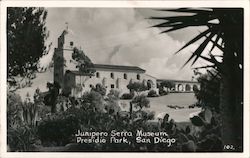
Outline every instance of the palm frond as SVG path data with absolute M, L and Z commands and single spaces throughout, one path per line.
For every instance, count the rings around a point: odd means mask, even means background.
M 212 9 L 204 8 L 197 9 L 191 8 L 180 8 L 178 9 L 158 9 L 158 11 L 167 11 L 172 12 L 187 13 L 198 13 L 196 14 L 200 13 L 199 14 L 203 13 L 201 14 L 211 13 Z
M 214 65 L 209 65 L 205 66 L 195 67 L 192 69 L 203 69 L 212 68 L 216 68 L 216 66 Z
M 214 64 L 215 67 L 213 68 L 220 70 L 221 72 L 222 68 L 222 64 L 216 60 L 216 58 L 212 55 L 211 54 L 210 58 L 202 56 L 199 57 L 201 58 L 213 64 Z
M 185 48 L 194 43 L 200 39 L 205 36 L 209 33 L 210 33 L 212 28 L 210 28 L 205 31 L 201 33 L 191 40 L 180 49 L 176 52 L 174 53 L 177 54 L 178 53 Z
M 205 38 L 205 39 L 192 54 L 182 67 L 182 68 L 188 64 L 191 60 L 193 60 L 191 64 L 192 65 L 200 58 L 210 62 L 210 63 L 215 64 L 212 67 L 220 69 L 221 65 L 221 63 L 216 60 L 214 56 L 210 56 L 210 58 L 205 57 L 201 55 L 204 51 L 209 42 L 212 42 L 212 46 L 209 51 L 209 55 L 213 51 L 216 46 L 219 49 L 223 52 L 224 52 L 223 42 L 222 40 L 222 44 L 219 44 L 219 40 L 224 38 L 224 34 L 221 24 L 216 22 L 215 24 L 214 20 L 215 20 L 221 19 L 224 14 L 224 10 L 218 9 L 198 8 L 200 9 L 188 8 L 181 8 L 177 9 L 159 9 L 158 11 L 174 12 L 181 13 L 182 13 L 182 15 L 180 16 L 173 16 L 167 17 L 169 16 L 159 17 L 152 17 L 149 19 L 160 20 L 164 20 L 164 22 L 157 24 L 151 27 L 166 28 L 168 28 L 160 33 L 166 33 L 182 29 L 189 27 L 198 26 L 206 26 L 209 28 L 204 31 L 200 33 L 188 42 L 176 52 L 175 51 L 175 55 L 187 47 L 195 43 L 203 38 Z M 188 13 L 185 15 L 183 15 L 184 13 Z
M 203 14 L 202 13 L 191 15 L 180 16 L 162 17 L 151 17 L 150 19 L 158 20 L 162 20 L 166 21 L 159 24 L 152 26 L 153 27 L 180 27 L 180 25 L 182 25 L 186 27 L 193 26 L 206 26 L 210 27 L 212 25 L 218 25 L 210 22 L 218 17 L 216 17 L 211 11 Z
M 213 44 L 215 46 L 221 50 L 223 53 L 224 51 L 224 47 L 223 47 L 216 42 L 212 40 L 211 41 Z
M 186 65 L 194 58 L 195 58 L 192 63 L 191 65 L 193 65 L 201 55 L 204 50 L 205 49 L 207 45 L 211 40 L 215 34 L 214 32 L 211 32 L 209 36 L 207 37 L 206 38 L 202 44 L 195 50 L 191 56 L 185 63 L 182 67 L 182 68 Z

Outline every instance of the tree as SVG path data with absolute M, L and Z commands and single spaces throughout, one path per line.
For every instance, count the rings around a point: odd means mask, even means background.
M 140 82 L 129 82 L 129 85 L 128 83 L 127 87 L 130 91 L 131 92 L 137 92 L 139 96 L 139 93 L 148 89 L 148 87 L 144 84 Z
M 131 118 L 133 110 L 133 105 L 137 108 L 139 108 L 139 111 L 142 111 L 142 108 L 149 108 L 150 106 L 150 102 L 147 97 L 143 94 L 139 93 L 144 91 L 147 90 L 148 90 L 147 84 L 146 86 L 144 83 L 138 82 L 134 82 L 130 81 L 128 85 L 127 84 L 127 88 L 131 91 L 129 92 L 136 93 L 136 96 L 135 94 L 130 102 L 130 118 Z
M 169 89 L 176 87 L 175 86 L 175 84 L 171 81 L 162 81 L 160 84 L 161 87 L 165 87 Z
M 90 75 L 92 75 L 97 71 L 94 69 L 94 65 L 88 56 L 81 50 L 75 47 L 74 47 L 72 55 L 72 59 L 76 61 L 77 65 L 77 68 L 79 68 L 79 71 Z
M 204 39 L 199 45 L 197 49 L 193 52 L 191 56 L 184 65 L 188 63 L 192 60 L 192 65 L 199 59 L 205 60 L 211 63 L 211 64 L 199 68 L 213 68 L 221 75 L 220 84 L 220 104 L 222 124 L 222 140 L 224 145 L 232 144 L 237 151 L 242 151 L 243 142 L 242 139 L 243 120 L 242 116 L 243 102 L 243 9 L 237 8 L 224 9 L 220 8 L 208 9 L 197 9 L 182 8 L 178 9 L 162 10 L 165 11 L 177 12 L 186 14 L 186 15 L 167 17 L 152 17 L 152 19 L 164 20 L 165 21 L 153 27 L 168 28 L 161 33 L 166 33 L 189 27 L 198 27 L 200 26 L 208 28 L 206 30 L 200 33 L 186 44 L 182 48 L 175 53 L 177 53 L 192 44 Z M 203 53 L 208 44 L 212 43 L 212 47 L 206 55 Z M 216 55 L 213 50 L 215 48 L 219 49 L 222 53 L 222 55 Z
M 33 79 L 35 77 L 35 73 L 38 69 L 39 65 L 38 62 L 41 57 L 47 53 L 47 49 L 45 45 L 45 41 L 48 37 L 48 32 L 45 25 L 45 21 L 47 16 L 47 11 L 43 8 L 33 8 L 9 7 L 7 10 L 7 72 L 7 76 L 9 85 L 13 86 L 17 86 L 16 77 L 20 77 L 23 79 L 25 78 L 29 80 Z
M 107 95 L 106 94 L 106 90 L 105 86 L 102 85 L 98 83 L 98 85 L 97 83 L 95 87 L 92 87 L 91 91 L 94 91 L 101 94 L 103 96 Z
M 139 96 L 135 96 L 131 102 L 131 103 L 135 105 L 135 107 L 140 109 L 141 111 L 143 107 L 148 108 L 150 107 L 150 102 L 145 95 L 137 95 Z
M 208 108 L 213 109 L 218 113 L 220 112 L 220 106 L 219 108 L 220 98 L 220 89 L 217 87 L 220 87 L 220 76 L 214 76 L 213 77 L 214 73 L 213 71 L 209 71 L 209 73 L 203 74 L 200 75 L 197 79 L 200 84 L 201 89 L 194 89 L 195 95 L 197 99 L 199 104 Z
M 51 106 L 51 113 L 55 113 L 56 111 L 56 101 L 59 94 L 60 85 L 56 82 L 53 84 L 48 82 L 47 85 L 48 90 L 49 88 L 48 94 L 46 94 L 46 96 L 44 98 L 44 104 L 50 106 Z

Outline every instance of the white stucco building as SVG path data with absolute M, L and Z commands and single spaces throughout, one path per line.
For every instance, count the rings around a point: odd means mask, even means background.
M 130 82 L 139 82 L 143 83 L 149 87 L 149 90 L 154 90 L 158 93 L 156 78 L 146 74 L 146 70 L 141 69 L 140 67 L 134 66 L 115 65 L 99 64 L 94 64 L 94 68 L 96 71 L 94 75 L 90 76 L 79 71 L 79 70 L 76 66 L 75 62 L 73 62 L 72 56 L 73 50 L 72 52 L 73 47 L 78 45 L 73 43 L 72 39 L 68 35 L 67 31 L 64 31 L 58 39 L 58 45 L 56 49 L 55 47 L 54 54 L 54 81 L 60 84 L 62 90 L 66 93 L 76 97 L 80 97 L 85 91 L 90 91 L 93 86 L 96 86 L 96 84 L 100 84 L 106 87 L 108 93 L 112 88 L 120 92 L 120 94 L 129 93 L 127 86 Z

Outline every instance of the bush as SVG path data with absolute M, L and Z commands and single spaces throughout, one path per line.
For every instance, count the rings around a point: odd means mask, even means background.
M 141 95 L 134 97 L 132 101 L 131 102 L 136 108 L 140 108 L 141 109 L 145 107 L 145 108 L 149 108 L 150 106 L 150 102 L 148 98 L 144 95 Z
M 82 105 L 83 103 L 85 107 L 88 106 L 89 106 L 93 107 L 95 111 L 103 112 L 104 108 L 104 100 L 103 96 L 99 93 L 94 91 L 89 91 L 91 92 L 85 92 L 82 97 L 81 100 L 82 98 L 83 102 Z
M 112 89 L 111 89 L 108 95 L 106 96 L 111 97 L 115 99 L 119 99 L 120 93 L 119 91 Z
M 124 93 L 121 97 L 121 99 L 132 99 L 134 96 L 134 94 L 130 93 Z
M 155 90 L 151 90 L 149 91 L 147 96 L 150 97 L 158 97 L 159 96 L 156 92 Z
M 148 88 L 144 83 L 138 82 L 133 82 L 131 81 L 127 86 L 128 89 L 132 92 L 132 91 L 141 92 L 147 90 L 148 90 Z
M 8 151 L 33 151 L 35 148 L 35 146 L 39 140 L 37 137 L 36 132 L 36 127 L 35 127 L 37 119 L 37 106 L 32 103 L 23 103 L 20 96 L 12 92 L 8 92 L 7 95 L 7 143 L 9 148 Z
M 169 93 L 169 92 L 164 90 L 163 88 L 159 88 L 159 95 L 162 96 L 170 94 Z
M 17 94 L 12 92 L 8 92 L 7 95 L 7 127 L 16 126 L 22 123 L 21 115 L 22 109 L 22 107 L 23 103 L 22 103 L 20 95 Z
M 80 127 L 80 125 L 79 121 L 74 113 L 68 112 L 69 111 L 65 112 L 62 112 L 57 114 L 53 114 L 50 116 L 49 116 L 39 124 L 38 129 L 38 135 L 41 140 L 43 145 L 48 146 L 49 146 L 52 144 L 61 145 L 65 145 L 71 141 L 72 137 Z
M 10 148 L 8 149 L 11 151 L 34 151 L 36 145 L 40 145 L 40 141 L 37 137 L 36 132 L 36 128 L 28 126 L 29 125 L 19 125 L 18 128 L 13 127 L 9 127 L 7 133 L 7 143 Z
M 97 83 L 95 87 L 92 87 L 91 91 L 93 91 L 99 93 L 103 96 L 107 95 L 106 94 L 106 90 L 105 86 L 102 85 L 98 83 L 98 85 Z

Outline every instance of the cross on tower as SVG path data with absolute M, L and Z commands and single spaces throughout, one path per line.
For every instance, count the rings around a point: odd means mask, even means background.
M 65 22 L 66 26 L 66 31 L 68 31 L 68 22 Z

